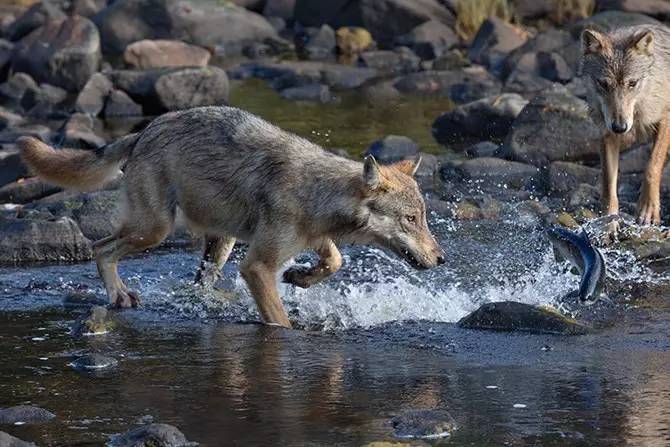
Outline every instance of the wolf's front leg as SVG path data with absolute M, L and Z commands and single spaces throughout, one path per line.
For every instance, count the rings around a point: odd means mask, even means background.
M 255 300 L 264 323 L 275 324 L 288 328 L 292 327 L 282 303 L 277 289 L 276 278 L 276 263 L 266 257 L 261 256 L 251 248 L 240 269 L 241 274 L 248 286 Z
M 303 288 L 307 288 L 321 281 L 335 273 L 342 266 L 342 258 L 340 253 L 333 241 L 326 238 L 316 250 L 320 258 L 318 264 L 312 267 L 294 266 L 286 270 L 283 275 L 283 281 Z
M 638 204 L 638 223 L 646 225 L 653 224 L 660 224 L 661 219 L 660 212 L 660 188 L 662 173 L 664 167 L 668 149 L 670 142 L 670 118 L 664 118 L 659 124 L 655 141 L 652 150 L 640 193 Z

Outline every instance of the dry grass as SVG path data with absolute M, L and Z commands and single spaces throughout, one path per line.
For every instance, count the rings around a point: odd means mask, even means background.
M 574 20 L 582 19 L 588 17 L 593 14 L 595 7 L 595 0 L 553 0 L 554 6 L 553 16 L 552 19 L 557 23 L 562 24 Z
M 35 3 L 40 0 L 0 0 L 0 6 L 4 5 L 17 6 L 29 6 Z
M 481 25 L 488 17 L 495 16 L 508 21 L 512 19 L 512 8 L 510 0 L 457 0 L 456 5 L 457 16 L 456 31 L 463 40 L 470 42 Z

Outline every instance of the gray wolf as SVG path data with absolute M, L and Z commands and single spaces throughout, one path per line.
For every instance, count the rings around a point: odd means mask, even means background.
M 587 85 L 589 102 L 594 112 L 594 118 L 606 128 L 601 154 L 602 174 L 602 197 L 603 213 L 618 214 L 617 180 L 620 149 L 636 141 L 655 135 L 654 143 L 639 195 L 637 219 L 640 224 L 659 224 L 661 219 L 660 210 L 660 186 L 662 173 L 670 140 L 670 94 L 667 89 L 670 84 L 670 31 L 667 27 L 642 25 L 621 28 L 605 34 L 594 30 L 584 30 L 581 36 L 582 56 L 581 70 Z
M 552 227 L 547 230 L 548 237 L 553 246 L 557 249 L 561 256 L 570 262 L 579 272 L 581 276 L 580 285 L 577 294 L 581 302 L 587 304 L 591 304 L 601 298 L 604 292 L 606 275 L 607 274 L 605 261 L 600 251 L 593 247 L 587 234 L 583 229 L 578 233 L 573 232 L 561 227 Z
M 425 204 L 413 176 L 418 166 L 413 160 L 382 167 L 370 156 L 363 163 L 339 157 L 304 139 L 284 131 L 249 113 L 231 107 L 204 107 L 161 115 L 140 133 L 127 136 L 97 151 L 57 150 L 33 138 L 21 138 L 18 143 L 23 159 L 32 171 L 47 181 L 67 187 L 92 188 L 102 185 L 123 167 L 125 199 L 124 217 L 118 231 L 94 244 L 97 266 L 111 303 L 123 307 L 135 306 L 140 298 L 127 288 L 117 273 L 117 262 L 125 255 L 157 245 L 171 232 L 177 206 L 181 209 L 191 229 L 202 235 L 205 241 L 204 255 L 195 280 L 207 286 L 214 282 L 237 240 L 248 241 L 248 250 L 240 269 L 265 322 L 291 327 L 277 290 L 276 275 L 282 264 L 303 250 L 314 249 L 321 259 L 311 268 L 290 268 L 283 275 L 284 281 L 303 287 L 308 287 L 330 276 L 342 266 L 342 258 L 334 242 L 371 244 L 390 250 L 417 268 L 430 268 L 445 262 L 442 251 L 427 227 Z

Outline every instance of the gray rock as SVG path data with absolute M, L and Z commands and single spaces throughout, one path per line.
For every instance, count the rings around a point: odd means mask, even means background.
M 11 63 L 11 59 L 13 52 L 14 44 L 4 39 L 0 39 L 0 82 L 4 82 L 7 78 Z
M 120 212 L 119 205 L 121 201 L 121 192 L 117 190 L 110 191 L 102 191 L 86 194 L 80 197 L 81 205 L 76 207 L 72 211 L 72 215 L 84 236 L 93 241 L 99 240 L 112 234 L 116 229 L 120 219 Z
M 108 96 L 102 113 L 105 118 L 113 118 L 133 116 L 142 116 L 143 113 L 142 106 L 136 103 L 124 92 L 115 88 Z
M 399 438 L 422 439 L 435 439 L 450 436 L 457 427 L 456 423 L 452 416 L 445 410 L 409 410 L 391 419 L 390 423 L 394 430 L 394 435 Z
M 336 41 L 335 32 L 329 25 L 323 25 L 318 28 L 306 28 L 295 34 L 295 46 L 298 53 L 301 57 L 311 60 L 330 60 L 334 58 L 336 47 Z
M 400 78 L 395 82 L 394 87 L 400 92 L 431 96 L 448 97 L 458 103 L 465 103 L 495 95 L 500 93 L 501 87 L 500 82 L 492 75 L 481 67 L 468 67 L 464 69 L 445 71 L 426 71 L 409 74 Z
M 643 14 L 638 13 L 610 10 L 612 11 L 604 11 L 582 20 L 575 22 L 568 27 L 574 38 L 578 38 L 583 30 L 590 27 L 597 28 L 603 31 L 609 31 L 621 27 L 641 25 L 657 25 L 662 26 L 662 22 Z
M 568 205 L 572 208 L 585 207 L 595 209 L 599 209 L 600 205 L 600 193 L 599 188 L 591 184 L 584 183 L 580 183 L 572 189 L 569 193 Z
M 541 182 L 540 170 L 534 166 L 498 158 L 483 157 L 462 161 L 454 160 L 443 164 L 441 168 L 441 176 L 444 181 L 465 181 L 495 188 L 506 186 L 507 188 L 532 190 L 538 188 Z
M 39 87 L 30 75 L 23 73 L 15 73 L 9 78 L 7 82 L 0 85 L 0 97 L 4 105 L 10 106 L 20 106 L 20 102 L 27 91 L 40 89 Z
M 32 118 L 45 119 L 58 119 L 67 116 L 64 105 L 68 95 L 64 89 L 45 83 L 41 83 L 37 89 L 27 89 L 20 101 L 21 108 L 26 111 L 28 116 Z
M 326 22 L 335 29 L 345 26 L 360 26 L 366 28 L 383 49 L 392 47 L 395 37 L 403 35 L 409 32 L 417 26 L 430 20 L 434 20 L 447 25 L 453 25 L 455 21 L 454 15 L 436 0 L 361 0 L 353 3 L 348 0 L 330 0 L 326 2 L 319 0 L 296 0 L 295 9 L 295 19 L 300 23 L 306 26 L 320 26 Z
M 50 0 L 43 0 L 32 5 L 28 10 L 9 26 L 5 34 L 11 41 L 17 41 L 30 33 L 34 30 L 42 26 L 49 21 L 60 20 L 64 19 L 66 15 L 62 8 L 62 2 Z
M 202 67 L 207 66 L 211 56 L 210 52 L 204 48 L 182 42 L 175 40 L 167 40 L 163 39 L 155 40 L 145 39 L 131 44 L 126 47 L 123 56 L 124 61 L 129 68 L 134 69 L 146 69 L 166 67 L 176 67 L 180 66 L 191 67 Z
M 525 107 L 514 122 L 505 142 L 506 149 L 510 151 L 511 157 L 515 160 L 541 167 L 546 167 L 551 161 L 594 161 L 598 159 L 602 140 L 602 130 L 591 121 L 587 104 L 582 100 L 572 96 L 560 94 L 546 94 L 535 98 Z
M 20 136 L 31 136 L 46 142 L 50 140 L 52 133 L 51 129 L 46 126 L 38 124 L 26 124 L 0 131 L 0 144 L 13 144 Z
M 90 290 L 74 290 L 67 293 L 63 301 L 64 306 L 69 307 L 82 307 L 89 308 L 95 306 L 106 306 L 108 301 Z
M 593 186 L 597 183 L 600 172 L 600 170 L 574 163 L 557 161 L 549 165 L 548 173 L 549 191 L 558 195 L 564 195 L 574 190 L 579 185 L 585 183 Z
M 85 354 L 74 358 L 70 364 L 74 369 L 87 371 L 111 368 L 118 365 L 118 361 L 112 357 L 96 353 L 92 353 L 90 354 Z
M 642 13 L 656 18 L 660 20 L 666 21 L 670 20 L 670 3 L 665 0 L 597 0 L 596 2 L 598 10 L 619 10 L 627 12 Z
M 470 329 L 478 329 L 502 331 L 518 331 L 539 334 L 582 335 L 590 333 L 591 328 L 571 318 L 565 316 L 554 310 L 511 301 L 502 301 L 504 302 L 487 303 L 462 319 L 458 323 L 459 327 Z
M 409 33 L 396 37 L 395 44 L 411 48 L 421 59 L 428 60 L 440 57 L 447 53 L 448 50 L 459 44 L 459 39 L 451 27 L 441 22 L 434 20 L 430 20 L 412 29 Z
M 574 74 L 572 69 L 568 65 L 564 58 L 559 53 L 555 52 L 548 53 L 546 52 L 540 52 L 536 54 L 539 67 L 539 72 L 541 76 L 551 81 L 558 82 L 567 82 L 571 80 Z
M 37 447 L 34 443 L 21 440 L 4 432 L 0 431 L 0 446 L 5 447 Z
M 37 178 L 30 178 L 16 181 L 0 187 L 0 203 L 7 203 L 24 204 L 61 191 L 60 187 L 51 185 Z
M 651 151 L 651 143 L 644 143 L 622 151 L 620 155 L 619 164 L 619 171 L 621 174 L 636 173 L 641 173 L 645 171 L 648 164 Z
M 404 47 L 400 47 L 393 50 L 380 50 L 366 51 L 360 54 L 358 60 L 358 65 L 364 67 L 375 69 L 380 73 L 389 76 L 405 74 L 411 72 L 418 71 L 420 60 L 409 48 Z
M 94 73 L 89 79 L 77 97 L 74 110 L 94 116 L 100 115 L 104 107 L 106 98 L 113 89 L 113 85 L 107 76 L 101 73 Z
M 228 78 L 225 71 L 217 67 L 205 67 L 203 68 L 186 68 L 164 74 L 157 79 L 154 88 L 158 102 L 163 109 L 169 111 L 180 110 L 195 107 L 215 105 L 227 105 L 229 90 Z
M 549 29 L 537 35 L 518 48 L 510 52 L 501 67 L 501 76 L 506 80 L 513 71 L 520 71 L 533 73 L 539 75 L 539 67 L 537 64 L 537 53 L 556 53 L 564 59 L 569 67 L 577 67 L 581 52 L 579 42 L 567 31 L 556 29 Z M 520 60 L 525 57 L 525 61 Z
M 0 106 L 0 130 L 3 130 L 9 127 L 14 127 L 23 124 L 24 118 L 20 115 L 6 108 Z
M 100 306 L 92 306 L 88 312 L 77 320 L 71 330 L 72 335 L 77 336 L 84 336 L 103 335 L 110 332 L 116 327 L 116 323 L 111 312 L 104 307 Z
M 0 187 L 13 182 L 27 175 L 27 169 L 22 163 L 18 149 L 12 146 L 6 148 L 0 149 Z
M 437 142 L 448 147 L 466 142 L 479 141 L 489 139 L 500 139 L 506 136 L 512 123 L 529 101 L 516 94 L 503 94 L 482 99 L 458 106 L 451 111 L 442 115 L 435 120 L 432 127 L 432 133 Z
M 263 10 L 263 15 L 267 17 L 272 17 L 285 19 L 290 19 L 293 17 L 295 6 L 295 0 L 267 0 L 265 6 Z
M 470 158 L 491 157 L 498 157 L 500 150 L 500 146 L 494 142 L 488 141 L 483 141 L 474 144 L 465 148 L 463 152 L 466 156 Z
M 327 103 L 332 101 L 333 97 L 328 86 L 320 84 L 308 84 L 303 86 L 287 88 L 281 91 L 279 95 L 286 99 L 297 101 L 310 101 L 314 102 Z
M 0 409 L 0 424 L 14 424 L 18 422 L 22 422 L 28 424 L 41 423 L 46 422 L 56 417 L 55 415 L 47 410 L 39 407 L 27 405 L 20 405 L 17 406 Z
M 508 53 L 524 44 L 527 39 L 527 33 L 523 30 L 497 17 L 490 17 L 483 22 L 476 35 L 469 49 L 468 54 L 469 59 L 474 63 L 480 64 L 488 67 L 495 72 L 499 71 L 502 63 Z
M 12 71 L 29 73 L 35 80 L 61 87 L 69 91 L 76 92 L 82 89 L 92 74 L 98 70 L 101 58 L 100 47 L 100 37 L 94 24 L 88 19 L 76 15 L 65 19 L 49 21 L 19 41 L 15 46 L 12 59 Z
M 84 237 L 74 221 L 68 218 L 62 218 L 53 221 L 9 218 L 0 218 L 0 264 L 18 264 L 34 262 L 71 262 L 89 260 L 92 256 L 92 249 L 90 241 Z
M 92 116 L 84 113 L 73 113 L 58 131 L 58 140 L 62 146 L 70 148 L 75 148 L 96 149 L 106 145 L 106 141 L 95 133 L 96 122 Z
M 365 155 L 372 155 L 379 163 L 386 164 L 408 159 L 417 159 L 420 151 L 419 146 L 409 138 L 404 136 L 389 135 L 372 143 L 366 151 Z
M 114 436 L 109 443 L 107 447 L 193 447 L 199 444 L 187 440 L 184 434 L 175 427 L 167 424 L 160 424 L 154 423 L 134 429 L 122 434 Z

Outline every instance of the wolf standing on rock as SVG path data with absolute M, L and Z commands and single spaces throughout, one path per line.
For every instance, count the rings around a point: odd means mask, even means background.
M 595 113 L 597 121 L 604 124 L 607 130 L 601 151 L 602 177 L 602 199 L 603 211 L 608 214 L 618 214 L 617 181 L 620 149 L 655 133 L 655 138 L 639 196 L 637 217 L 640 224 L 659 224 L 661 219 L 660 212 L 660 187 L 662 174 L 670 141 L 670 29 L 660 26 L 634 26 L 622 28 L 606 33 L 586 29 L 582 34 L 582 69 L 589 91 L 589 101 Z
M 32 171 L 47 181 L 66 187 L 88 189 L 102 185 L 123 167 L 126 202 L 121 226 L 114 234 L 94 243 L 98 269 L 111 303 L 123 307 L 137 306 L 139 297 L 127 288 L 118 275 L 117 266 L 120 257 L 157 245 L 172 231 L 177 206 L 182 210 L 191 228 L 205 236 L 205 252 L 195 280 L 205 285 L 213 285 L 238 238 L 247 241 L 250 247 L 240 269 L 265 322 L 291 327 L 276 287 L 276 275 L 281 265 L 304 249 L 314 249 L 321 259 L 311 268 L 292 267 L 284 273 L 284 280 L 304 288 L 329 277 L 341 267 L 342 259 L 334 241 L 376 245 L 394 252 L 417 268 L 429 268 L 445 262 L 440 248 L 428 229 L 424 202 L 413 176 L 418 165 L 410 160 L 387 166 L 379 166 L 371 156 L 362 163 L 339 157 L 306 140 L 284 131 L 247 112 L 229 107 L 204 107 L 162 115 L 140 133 L 127 136 L 97 151 L 56 150 L 34 138 L 24 137 L 18 141 L 23 159 Z

